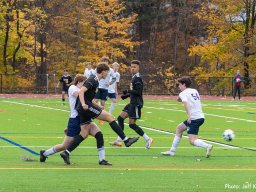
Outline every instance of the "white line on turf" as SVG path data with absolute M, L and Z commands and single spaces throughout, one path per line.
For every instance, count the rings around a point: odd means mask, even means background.
M 53 110 L 66 112 L 70 112 L 67 110 L 57 109 L 55 108 L 47 107 L 36 105 L 29 104 L 16 102 L 12 101 L 5 101 L 5 100 L 1 102 L 3 102 L 22 105 L 33 107 L 48 109 Z M 152 128 L 143 126 L 141 126 L 142 128 L 153 131 L 167 134 L 171 135 L 175 135 L 175 133 L 165 131 Z M 228 119 L 234 119 L 238 120 L 256 122 L 256 121 L 244 119 L 237 118 L 224 116 L 217 115 L 211 114 L 207 114 L 205 115 L 217 116 L 215 117 L 220 117 Z M 230 148 L 238 148 L 240 147 L 231 146 L 224 144 L 212 141 L 209 141 L 207 140 L 208 143 L 212 143 L 218 145 Z M 173 111 L 184 112 L 183 110 L 169 109 L 161 108 L 149 107 L 145 107 L 143 108 L 157 109 Z M 189 138 L 186 136 L 182 136 L 187 138 Z M 207 141 L 205 140 L 201 139 L 204 141 Z

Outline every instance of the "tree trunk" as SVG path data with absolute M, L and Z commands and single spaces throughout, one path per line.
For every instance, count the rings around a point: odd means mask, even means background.
M 12 64 L 12 65 L 14 72 L 17 66 L 16 59 L 17 52 L 19 51 L 21 43 L 22 33 L 20 31 L 20 24 L 19 15 L 19 11 L 17 5 L 17 0 L 14 1 L 14 5 L 16 12 L 16 19 L 17 19 L 16 23 L 16 27 L 18 38 L 18 44 L 15 49 L 13 53 Z
M 6 1 L 3 1 L 3 5 L 4 3 L 7 7 L 7 10 L 5 16 L 4 15 L 5 21 L 5 36 L 4 40 L 3 53 L 3 62 L 5 70 L 4 74 L 5 73 L 6 74 L 8 73 L 7 60 L 7 50 L 9 37 L 10 25 L 10 13 L 11 11 L 10 0 L 8 6 Z
M 247 60 L 249 56 L 249 44 L 250 40 L 249 31 L 250 20 L 251 8 L 251 3 L 248 1 L 250 0 L 246 0 L 246 18 L 245 24 L 244 41 L 244 55 L 243 53 L 244 61 L 243 65 L 244 67 L 244 87 L 247 89 L 251 87 L 251 83 L 249 71 L 249 64 Z

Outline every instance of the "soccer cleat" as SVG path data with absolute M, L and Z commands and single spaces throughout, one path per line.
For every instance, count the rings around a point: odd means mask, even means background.
M 45 162 L 46 160 L 46 158 L 49 158 L 47 157 L 42 154 L 46 151 L 45 150 L 41 150 L 40 153 L 40 162 Z
M 206 158 L 209 158 L 211 154 L 211 152 L 213 148 L 213 146 L 211 145 L 209 145 L 206 150 Z
M 68 165 L 70 165 L 69 154 L 65 151 L 61 153 L 60 154 L 60 155 L 63 159 L 65 164 Z
M 102 161 L 99 161 L 99 165 L 103 165 L 112 166 L 112 164 L 107 161 L 103 159 Z
M 175 152 L 173 151 L 168 150 L 170 151 L 161 152 L 162 155 L 169 156 L 174 156 L 175 154 Z
M 115 142 L 110 142 L 109 144 L 116 147 L 122 147 L 123 143 L 122 145 L 122 142 L 118 141 L 113 141 Z
M 154 139 L 150 138 L 146 141 L 146 149 L 149 149 L 151 146 L 153 142 L 153 140 Z
M 139 139 L 139 137 L 136 137 L 132 138 L 128 138 L 128 139 L 124 141 L 126 147 L 129 147 Z

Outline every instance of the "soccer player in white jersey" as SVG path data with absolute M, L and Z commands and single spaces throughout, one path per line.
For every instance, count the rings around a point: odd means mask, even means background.
M 84 76 L 85 76 L 87 80 L 90 76 L 95 74 L 95 71 L 92 67 L 92 66 L 91 62 L 89 62 L 85 65 L 87 65 L 84 72 Z
M 95 102 L 98 102 L 100 99 L 100 104 L 103 108 L 104 110 L 106 99 L 107 101 L 108 91 L 108 87 L 113 84 L 116 80 L 116 76 L 113 69 L 111 68 L 110 67 L 108 74 L 105 79 L 101 79 L 99 82 L 98 90 L 95 96 Z M 110 61 L 108 57 L 104 57 L 100 59 L 102 60 L 100 61 L 106 62 L 108 65 Z M 102 125 L 103 123 L 102 119 L 97 122 Z
M 206 149 L 206 157 L 209 158 L 210 156 L 210 152 L 212 151 L 213 147 L 212 145 L 208 144 L 200 139 L 198 139 L 198 136 L 199 128 L 204 122 L 204 113 L 202 112 L 202 108 L 200 98 L 200 96 L 197 90 L 195 89 L 190 88 L 190 87 L 192 83 L 190 78 L 188 77 L 183 77 L 178 80 L 178 81 L 181 92 L 179 95 L 178 101 L 183 103 L 185 110 L 187 114 L 187 119 L 176 127 L 176 134 L 171 147 L 169 151 L 163 152 L 161 152 L 162 155 L 173 156 L 175 155 L 178 146 L 182 137 L 183 132 L 187 130 L 188 137 L 191 144 L 198 147 L 202 147 Z
M 119 66 L 120 65 L 116 62 L 115 61 L 112 65 L 112 70 L 113 68 L 116 77 L 116 81 L 113 84 L 109 85 L 108 90 L 108 96 L 112 101 L 109 111 L 109 112 L 111 115 L 116 105 L 117 101 L 118 94 L 117 87 L 118 82 L 119 84 L 120 77 L 120 73 L 118 72 Z M 112 80 L 111 78 L 110 81 Z
M 67 128 L 65 131 L 66 135 L 62 144 L 58 144 L 52 147 L 47 150 L 41 150 L 40 153 L 40 162 L 45 162 L 47 157 L 56 153 L 64 150 L 70 146 L 74 140 L 75 137 L 78 136 L 81 130 L 80 127 L 80 118 L 79 118 L 77 110 L 75 109 L 75 105 L 78 95 L 78 94 L 86 79 L 82 74 L 78 74 L 75 78 L 73 83 L 70 87 L 68 91 L 70 108 L 70 115 Z M 86 125 L 85 129 L 87 130 L 87 134 L 92 136 L 95 137 L 97 145 L 99 158 L 99 164 L 102 165 L 112 165 L 112 164 L 105 160 L 105 154 L 104 145 L 103 134 L 102 134 L 100 129 L 95 123 L 91 122 Z M 66 164 L 70 164 L 70 162 L 65 162 Z

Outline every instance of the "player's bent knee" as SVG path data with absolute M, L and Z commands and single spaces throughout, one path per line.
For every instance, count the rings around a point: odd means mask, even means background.
M 115 121 L 114 115 L 113 117 L 111 114 L 108 114 L 107 117 L 107 121 L 110 122 Z

